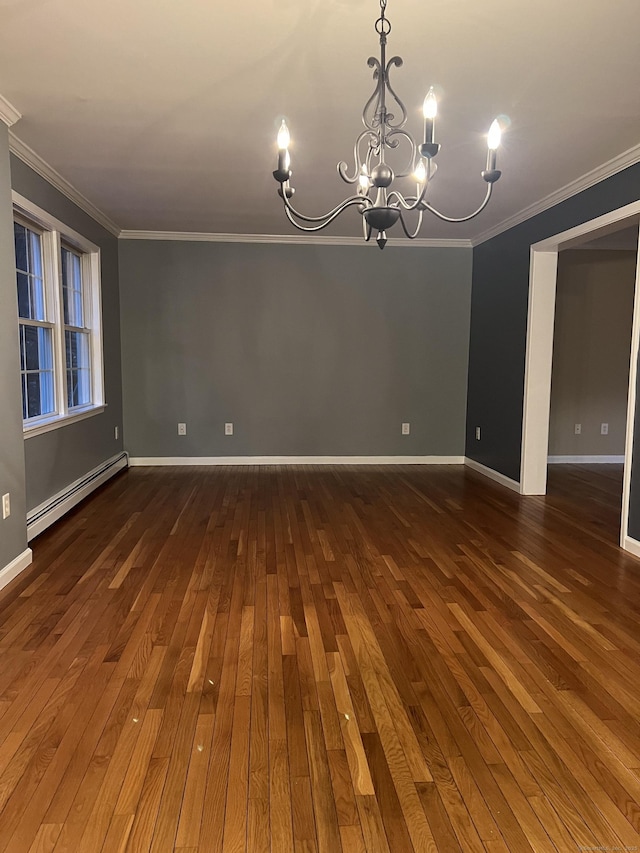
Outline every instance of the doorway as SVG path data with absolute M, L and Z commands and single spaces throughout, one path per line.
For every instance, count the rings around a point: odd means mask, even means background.
M 553 338 L 556 304 L 556 291 L 559 251 L 582 246 L 585 242 L 610 237 L 614 233 L 630 227 L 637 227 L 640 219 L 640 201 L 624 207 L 577 227 L 553 236 L 531 247 L 529 302 L 525 378 L 520 493 L 527 495 L 546 495 L 553 352 Z M 636 274 L 626 418 L 623 487 L 620 542 L 622 548 L 633 551 L 634 546 L 627 536 L 632 445 L 635 413 L 637 362 L 640 337 L 640 267 L 636 254 Z

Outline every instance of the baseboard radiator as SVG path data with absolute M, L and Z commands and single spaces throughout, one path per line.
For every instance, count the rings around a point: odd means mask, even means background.
M 101 464 L 29 512 L 27 516 L 27 537 L 29 542 L 41 533 L 109 479 L 129 465 L 127 452 L 122 452 Z

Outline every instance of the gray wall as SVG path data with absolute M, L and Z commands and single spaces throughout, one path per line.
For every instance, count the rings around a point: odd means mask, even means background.
M 413 248 L 333 247 L 140 241 L 120 241 L 120 266 L 126 448 L 132 456 L 331 455 L 463 455 L 470 301 L 471 251 L 463 249 Z M 224 437 L 224 422 L 234 422 L 235 436 Z M 187 437 L 176 435 L 179 420 L 187 423 Z M 411 422 L 411 436 L 400 435 L 403 421 Z
M 0 494 L 11 493 L 11 516 L 2 522 L 0 512 L 0 571 L 26 549 L 25 467 L 24 462 L 17 312 L 17 298 L 13 236 L 8 130 L 5 124 L 0 120 L 0 437 Z
M 624 455 L 629 374 L 629 368 L 637 251 L 568 250 L 559 253 L 556 299 L 549 441 L 549 455 Z M 601 435 L 601 423 L 608 423 L 608 435 Z M 575 435 L 575 423 L 581 423 L 581 435 Z
M 515 480 L 520 479 L 520 463 L 530 252 L 531 244 L 578 225 L 640 198 L 640 164 L 636 164 L 474 248 L 467 418 L 467 456 Z M 474 427 L 482 423 L 482 441 L 475 441 Z M 632 507 L 640 522 L 640 503 Z
M 19 159 L 11 156 L 11 177 L 13 189 L 33 202 L 100 247 L 102 272 L 102 309 L 105 376 L 105 395 L 108 406 L 104 413 L 26 440 L 25 447 L 27 499 L 28 510 L 34 508 L 122 449 L 122 433 L 118 440 L 114 440 L 114 426 L 122 426 L 121 360 L 119 318 L 118 260 L 118 240 Z

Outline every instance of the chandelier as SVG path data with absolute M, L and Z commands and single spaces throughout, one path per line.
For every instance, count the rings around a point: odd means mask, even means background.
M 291 184 L 290 134 L 284 118 L 277 135 L 278 165 L 273 174 L 279 185 L 278 193 L 283 200 L 285 214 L 295 227 L 306 232 L 315 232 L 325 228 L 345 210 L 354 206 L 361 214 L 365 241 L 370 241 L 373 233 L 377 232 L 376 242 L 382 250 L 387 242 L 387 231 L 399 221 L 406 236 L 414 240 L 420 231 L 424 212 L 428 211 L 440 219 L 452 223 L 466 222 L 481 213 L 489 202 L 495 182 L 500 178 L 501 172 L 496 169 L 496 153 L 501 137 L 501 128 L 497 118 L 491 125 L 487 138 L 488 149 L 486 167 L 481 173 L 487 187 L 484 199 L 478 208 L 468 215 L 456 218 L 445 215 L 426 201 L 427 191 L 437 169 L 434 159 L 441 147 L 435 141 L 435 124 L 438 103 L 433 87 L 429 89 L 423 103 L 424 131 L 422 144 L 417 144 L 406 128 L 407 110 L 390 83 L 391 66 L 401 67 L 404 61 L 398 55 L 386 60 L 387 37 L 392 29 L 386 14 L 387 0 L 380 0 L 380 16 L 375 23 L 375 29 L 379 36 L 380 58 L 370 57 L 367 63 L 373 70 L 375 89 L 362 111 L 362 120 L 365 128 L 356 139 L 354 146 L 354 171 L 350 174 L 347 163 L 342 161 L 337 164 L 338 174 L 348 184 L 357 185 L 356 192 L 324 215 L 313 217 L 304 215 L 294 208 L 291 201 L 295 191 Z M 403 170 L 395 172 L 387 162 L 388 153 L 403 146 L 407 152 Z M 412 193 L 406 195 L 394 186 L 395 179 L 406 179 Z M 407 214 L 415 214 L 413 230 L 407 224 Z M 387 108 L 394 101 L 399 111 L 398 117 Z

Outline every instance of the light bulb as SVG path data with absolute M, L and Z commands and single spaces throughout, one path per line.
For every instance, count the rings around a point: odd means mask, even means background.
M 437 99 L 433 87 L 431 87 L 424 100 L 423 105 L 423 112 L 424 118 L 433 120 L 437 114 Z
M 488 149 L 494 151 L 499 147 L 501 140 L 501 126 L 496 118 L 492 123 L 488 132 L 487 141 Z
M 290 143 L 290 134 L 286 124 L 285 120 L 283 119 L 277 135 L 277 145 L 280 150 L 284 150 L 288 148 Z
M 359 186 L 361 190 L 365 193 L 369 191 L 370 185 L 370 179 L 367 173 L 365 165 L 362 165 L 359 177 Z
M 426 179 L 426 169 L 425 164 L 423 159 L 420 159 L 413 174 L 415 180 L 419 183 L 423 183 Z

